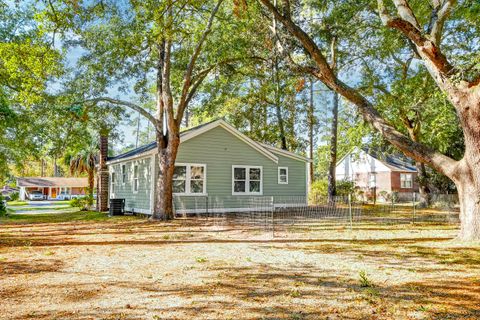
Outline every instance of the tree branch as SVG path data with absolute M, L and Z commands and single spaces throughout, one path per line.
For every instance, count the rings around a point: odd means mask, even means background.
M 443 28 L 446 20 L 450 14 L 453 6 L 455 6 L 457 1 L 455 0 L 444 0 L 440 2 L 437 2 L 432 11 L 432 13 L 428 31 L 430 34 L 431 39 L 433 39 L 434 43 L 438 46 L 440 45 Z
M 357 106 L 364 120 L 369 123 L 387 139 L 391 143 L 407 155 L 417 160 L 430 165 L 447 176 L 452 176 L 455 167 L 458 162 L 422 144 L 413 141 L 388 124 L 368 100 L 357 91 L 345 84 L 335 76 L 319 48 L 307 34 L 290 19 L 280 14 L 276 7 L 268 0 L 260 0 L 288 30 L 292 35 L 300 41 L 316 63 L 318 68 L 314 75 L 331 89 L 335 91 Z
M 107 102 L 113 104 L 127 107 L 138 112 L 147 119 L 156 127 L 157 123 L 158 123 L 157 119 L 146 110 L 138 105 L 131 102 L 126 101 L 112 98 L 108 97 L 97 97 L 99 98 L 90 99 L 79 102 L 74 102 L 80 104 L 90 103 L 95 105 L 101 102 Z
M 196 46 L 192 55 L 189 62 L 184 78 L 184 82 L 180 99 L 178 106 L 176 118 L 180 123 L 183 117 L 184 111 L 186 107 L 186 101 L 188 97 L 189 93 L 188 93 L 191 86 L 191 80 L 194 68 L 199 55 L 202 49 L 202 47 L 209 34 L 211 31 L 213 23 L 215 16 L 218 11 L 223 0 L 218 0 L 216 5 L 212 11 L 205 30 Z
M 407 0 L 393 0 L 395 6 L 400 17 L 404 20 L 408 22 L 418 30 L 422 29 L 420 27 L 417 19 Z
M 415 17 L 409 8 L 407 1 L 394 0 L 395 3 L 399 2 L 403 4 L 397 6 L 397 10 L 400 16 L 406 17 L 408 19 L 399 18 L 390 16 L 390 15 L 386 9 L 383 0 L 378 0 L 378 9 L 381 20 L 384 25 L 398 30 L 404 34 L 410 41 L 412 41 L 422 59 L 432 64 L 442 77 L 446 78 L 450 78 L 454 69 L 445 56 L 434 42 L 424 36 L 419 28 L 415 27 L 418 23 Z M 411 22 L 414 18 L 414 24 Z M 407 6 L 406 10 L 403 5 Z

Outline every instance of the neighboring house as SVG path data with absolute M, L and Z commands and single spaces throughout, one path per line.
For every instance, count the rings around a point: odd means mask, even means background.
M 4 199 L 9 200 L 11 199 L 11 195 L 15 193 L 17 193 L 20 191 L 16 188 L 12 188 L 8 186 L 4 186 L 0 191 L 0 193 Z
M 175 213 L 199 212 L 207 210 L 207 201 L 211 212 L 226 209 L 237 212 L 249 210 L 245 205 L 254 201 L 263 201 L 267 198 L 279 204 L 296 197 L 297 201 L 306 202 L 308 189 L 308 159 L 293 153 L 255 142 L 223 120 L 218 120 L 183 131 L 180 137 L 181 141 L 175 164 L 175 172 L 173 184 Z M 127 211 L 149 214 L 153 212 L 156 187 L 154 176 L 158 176 L 158 161 L 156 143 L 154 142 L 107 160 L 110 174 L 110 198 L 125 198 Z
M 368 194 L 372 194 L 375 189 L 377 196 L 380 192 L 385 191 L 389 194 L 393 192 L 402 193 L 407 193 L 418 192 L 417 175 L 417 171 L 415 166 L 397 157 L 382 154 L 373 150 L 355 148 L 336 163 L 336 180 L 342 180 L 353 181 L 356 188 Z
M 88 185 L 87 178 L 76 178 L 54 177 L 17 177 L 17 187 L 19 187 L 20 199 L 24 200 L 28 199 L 29 193 L 33 191 L 39 191 L 43 193 L 44 199 L 51 200 L 60 200 L 69 199 L 81 196 L 85 196 Z

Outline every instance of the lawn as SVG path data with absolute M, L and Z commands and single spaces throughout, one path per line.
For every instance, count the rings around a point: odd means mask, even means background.
M 454 240 L 456 227 L 443 224 L 386 225 L 362 224 L 351 230 L 340 224 L 303 233 L 317 232 L 310 237 L 300 237 L 299 231 L 281 233 L 274 238 L 269 230 L 255 230 L 208 220 L 185 219 L 166 223 L 153 222 L 137 217 L 110 217 L 89 211 L 57 215 L 16 215 L 0 220 L 0 317 L 15 319 L 480 319 L 480 243 L 460 243 Z

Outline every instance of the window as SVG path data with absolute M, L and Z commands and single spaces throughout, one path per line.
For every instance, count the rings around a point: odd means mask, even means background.
M 121 166 L 122 176 L 122 184 L 125 184 L 127 179 L 126 166 L 124 165 Z
M 279 167 L 278 170 L 278 184 L 288 184 L 288 167 Z
M 173 180 L 173 193 L 180 194 L 206 194 L 206 185 L 205 178 L 206 166 L 203 164 L 179 164 L 175 166 Z
M 407 174 L 401 173 L 400 176 L 401 188 L 411 188 L 413 187 L 413 183 L 412 174 Z
M 111 175 L 111 193 L 114 193 L 115 191 L 115 183 L 116 181 L 115 172 L 112 172 Z
M 138 165 L 134 165 L 134 169 L 133 182 L 133 190 L 134 192 L 138 192 L 139 187 L 138 172 Z
M 251 194 L 262 194 L 262 167 L 255 166 L 232 166 L 232 194 L 246 195 Z

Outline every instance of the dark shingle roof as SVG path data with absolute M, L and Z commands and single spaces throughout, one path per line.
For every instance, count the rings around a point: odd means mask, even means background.
M 415 164 L 410 163 L 414 161 L 408 158 L 402 159 L 403 157 L 399 155 L 398 156 L 394 155 L 388 155 L 378 150 L 371 148 L 363 148 L 362 150 L 366 152 L 366 153 L 380 161 L 389 167 L 393 170 L 400 171 L 417 171 Z M 408 160 L 412 161 L 409 163 Z

